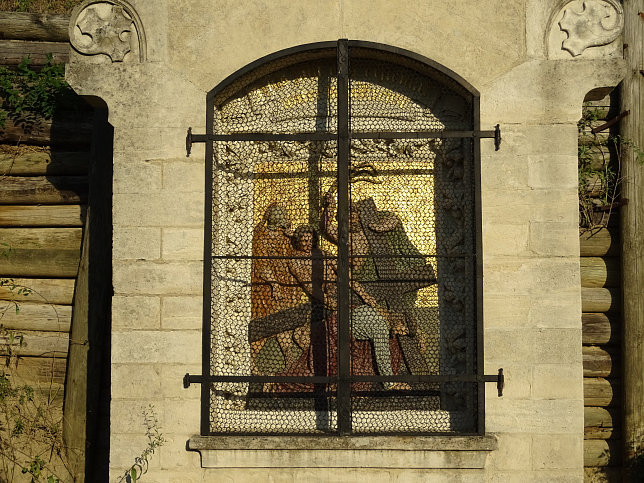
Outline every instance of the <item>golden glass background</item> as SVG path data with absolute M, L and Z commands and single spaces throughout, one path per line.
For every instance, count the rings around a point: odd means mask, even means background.
M 351 182 L 351 198 L 352 204 L 369 197 L 373 198 L 379 211 L 389 211 L 399 216 L 406 232 L 413 245 L 424 255 L 436 255 L 436 232 L 434 202 L 433 161 L 419 161 L 410 159 L 375 160 L 369 162 L 380 174 L 373 179 L 378 183 L 364 181 Z M 319 163 L 318 176 L 315 180 L 308 177 L 310 162 L 306 160 L 290 160 L 281 162 L 267 161 L 256 164 L 255 171 L 253 202 L 254 226 L 260 223 L 269 205 L 276 202 L 287 210 L 292 230 L 302 224 L 310 224 L 309 189 L 311 183 L 317 186 L 320 200 L 324 196 L 336 177 L 335 167 L 336 159 L 329 159 Z M 434 285 L 420 290 L 416 306 L 437 307 L 437 287 Z M 328 253 L 336 255 L 337 247 L 321 236 L 320 247 Z M 357 164 L 367 159 L 363 157 L 353 157 L 352 163 Z M 436 273 L 438 264 L 430 257 L 427 263 L 431 263 Z M 318 205 L 318 219 L 322 208 Z M 315 227 L 321 233 L 321 227 Z M 423 174 L 408 174 L 410 172 Z

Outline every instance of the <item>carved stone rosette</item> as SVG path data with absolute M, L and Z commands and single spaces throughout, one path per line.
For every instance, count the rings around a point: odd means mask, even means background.
M 563 41 L 561 48 L 567 51 L 574 57 L 581 55 L 587 48 L 600 46 L 609 44 L 618 38 L 623 28 L 624 23 L 623 10 L 619 2 L 615 0 L 585 0 L 581 2 L 577 1 L 567 3 L 562 10 L 563 16 L 559 22 L 560 29 L 567 34 L 567 38 Z
M 130 4 L 123 0 L 86 0 L 73 10 L 69 30 L 69 36 L 72 47 L 81 54 L 89 56 L 106 55 L 113 62 L 122 62 L 133 58 L 141 62 L 146 61 L 146 42 L 143 27 L 139 16 Z

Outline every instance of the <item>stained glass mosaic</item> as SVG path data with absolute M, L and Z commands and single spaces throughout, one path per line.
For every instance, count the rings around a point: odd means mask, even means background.
M 348 120 L 353 137 L 349 142 L 348 181 L 339 184 L 338 128 L 338 79 L 335 52 L 322 50 L 281 59 L 241 77 L 217 95 L 212 104 L 212 133 L 310 134 L 312 139 L 215 140 L 210 148 L 212 217 L 210 278 L 209 377 L 220 379 L 208 385 L 209 433 L 322 434 L 338 431 L 338 411 L 349 411 L 352 434 L 476 432 L 477 384 L 458 376 L 476 374 L 477 339 L 475 197 L 474 147 L 470 136 L 418 137 L 415 133 L 473 130 L 473 98 L 457 83 L 419 63 L 367 49 L 356 49 L 350 62 Z M 338 336 L 338 313 L 349 313 L 349 336 L 343 344 L 350 361 L 348 374 L 340 374 L 338 359 L 344 339 Z M 338 211 L 341 187 L 346 185 L 348 202 L 344 219 Z M 347 387 L 350 392 L 349 407 L 339 407 L 338 390 Z M 399 138 L 382 136 L 378 133 L 400 133 Z M 348 273 L 348 283 L 342 285 L 341 273 Z

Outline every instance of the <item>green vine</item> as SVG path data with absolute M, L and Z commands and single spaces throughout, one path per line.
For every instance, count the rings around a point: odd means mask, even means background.
M 72 481 L 73 477 L 66 463 L 66 450 L 62 433 L 62 414 L 53 384 L 53 371 L 50 379 L 49 394 L 37 394 L 31 385 L 16 383 L 16 373 L 12 368 L 16 362 L 17 349 L 23 346 L 25 336 L 18 330 L 3 327 L 2 320 L 8 310 L 13 308 L 18 315 L 22 300 L 33 293 L 42 297 L 38 292 L 10 278 L 0 277 L 0 288 L 4 288 L 3 301 L 4 305 L 0 305 L 0 357 L 4 362 L 4 366 L 0 372 L 0 481 L 23 481 L 57 483 L 64 481 Z M 10 258 L 13 251 L 11 246 L 6 243 L 0 243 L 0 257 Z M 18 474 L 25 475 L 21 479 Z
M 51 463 L 52 456 L 56 455 L 60 458 L 65 454 L 60 419 L 54 415 L 56 411 L 52 410 L 53 401 L 36 397 L 34 388 L 28 385 L 13 384 L 11 375 L 5 372 L 0 372 L 0 428 L 3 434 L 0 440 L 0 479 L 4 477 L 13 482 L 17 477 L 15 470 L 17 469 L 33 483 L 38 482 L 56 483 L 72 480 L 69 470 L 63 466 L 55 469 Z
M 135 483 L 140 480 L 141 476 L 147 472 L 149 467 L 149 461 L 155 450 L 162 446 L 166 441 L 163 436 L 159 427 L 158 420 L 154 406 L 151 403 L 147 408 L 143 410 L 144 423 L 146 427 L 146 435 L 148 439 L 148 443 L 146 447 L 139 456 L 135 457 L 134 464 L 127 469 L 118 482 Z
M 590 128 L 603 118 L 605 108 L 594 107 L 587 103 L 583 108 L 582 117 L 578 122 L 578 133 L 585 139 L 579 143 L 578 152 L 578 166 L 580 225 L 581 230 L 593 230 L 607 226 L 609 220 L 614 210 L 620 203 L 621 186 L 623 182 L 621 172 L 622 161 L 629 155 L 633 155 L 639 164 L 644 164 L 644 151 L 632 141 L 619 135 L 611 135 L 603 137 L 596 134 L 588 135 Z
M 30 58 L 26 57 L 22 60 L 15 70 L 0 66 L 0 97 L 3 101 L 0 105 L 0 127 L 4 127 L 8 118 L 14 120 L 40 118 L 51 119 L 59 108 L 67 105 L 72 98 L 73 92 L 64 79 L 64 64 L 53 63 L 52 55 L 48 54 L 46 63 L 39 71 L 32 68 Z
M 32 289 L 23 285 L 16 283 L 14 279 L 10 278 L 0 278 L 0 288 L 4 287 L 7 288 L 11 295 L 9 302 L 5 307 L 0 308 L 0 321 L 11 305 L 15 308 L 16 315 L 20 310 L 19 299 L 31 295 Z
M 21 12 L 28 12 L 33 2 L 33 0 L 17 0 L 18 7 L 18 11 Z

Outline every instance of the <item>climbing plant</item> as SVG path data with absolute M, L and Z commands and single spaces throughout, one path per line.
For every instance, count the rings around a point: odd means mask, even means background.
M 32 68 L 30 58 L 25 56 L 15 70 L 0 65 L 0 128 L 4 126 L 8 117 L 15 121 L 38 118 L 51 119 L 56 111 L 61 107 L 69 108 L 74 95 L 72 90 L 64 79 L 64 64 L 54 63 L 52 55 L 48 54 L 45 65 L 39 70 Z
M 628 155 L 633 155 L 640 164 L 644 164 L 644 151 L 630 140 L 618 135 L 602 135 L 591 132 L 591 127 L 601 119 L 602 111 L 598 108 L 585 104 L 582 117 L 578 123 L 578 128 L 580 135 L 580 141 L 578 147 L 578 159 L 580 230 L 592 230 L 607 226 L 610 219 L 620 202 L 622 178 L 621 171 L 622 161 Z
M 139 455 L 134 458 L 134 462 L 124 473 L 118 483 L 135 483 L 140 480 L 143 475 L 148 471 L 150 459 L 157 449 L 163 445 L 166 441 L 160 429 L 158 420 L 154 406 L 150 404 L 142 413 L 148 441 L 146 446 Z
M 62 422 L 55 409 L 56 401 L 55 393 L 45 397 L 37 397 L 33 386 L 16 383 L 14 375 L 0 369 L 0 481 L 24 481 L 25 476 L 31 482 L 59 483 L 73 480 L 71 473 L 65 465 L 64 448 L 62 433 Z

